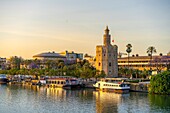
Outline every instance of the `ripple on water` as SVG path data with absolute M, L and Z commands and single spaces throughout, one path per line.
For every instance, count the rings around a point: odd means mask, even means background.
M 90 89 L 80 90 L 64 90 L 60 88 L 48 88 L 33 86 L 35 87 L 27 86 L 2 86 L 1 84 L 0 89 L 0 113 L 118 113 L 116 112 L 123 113 L 149 113 L 147 112 L 156 113 L 166 113 L 170 112 L 170 96 L 150 95 L 146 93 L 137 93 L 133 92 L 128 94 L 118 94 L 106 92 L 99 91 L 95 91 Z

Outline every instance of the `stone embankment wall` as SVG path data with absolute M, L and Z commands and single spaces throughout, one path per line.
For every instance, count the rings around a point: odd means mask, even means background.
M 148 92 L 149 86 L 151 84 L 142 82 L 140 83 L 130 83 L 130 91 L 144 92 Z

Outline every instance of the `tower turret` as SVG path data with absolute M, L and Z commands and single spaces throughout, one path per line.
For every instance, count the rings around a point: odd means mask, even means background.
M 105 33 L 103 36 L 104 41 L 104 45 L 107 46 L 109 46 L 111 43 L 110 39 L 111 35 L 110 37 L 108 26 L 106 26 Z
M 105 34 L 109 34 L 109 30 L 107 25 L 106 27 L 105 32 Z

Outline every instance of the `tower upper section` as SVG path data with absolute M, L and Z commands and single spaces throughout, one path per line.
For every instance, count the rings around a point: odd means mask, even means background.
M 103 40 L 104 46 L 108 46 L 111 45 L 111 40 L 110 39 L 111 35 L 110 37 L 108 26 L 106 26 L 105 33 L 103 36 L 103 38 L 104 42 Z

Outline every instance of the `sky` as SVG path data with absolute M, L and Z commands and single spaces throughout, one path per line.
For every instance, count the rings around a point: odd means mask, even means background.
M 38 54 L 44 52 L 54 51 L 58 53 L 66 50 L 75 52 L 80 53 L 87 53 L 90 55 L 95 56 L 95 49 L 97 45 L 103 45 L 103 37 L 104 31 L 107 25 L 109 26 L 111 36 L 114 41 L 113 45 L 114 44 L 118 45 L 118 51 L 125 53 L 126 51 L 126 46 L 128 43 L 132 44 L 132 54 L 147 55 L 146 51 L 149 46 L 153 46 L 157 49 L 157 54 L 161 53 L 166 54 L 170 51 L 170 0 L 0 0 L 0 57 L 20 56 L 26 59 L 32 58 L 33 55 Z

